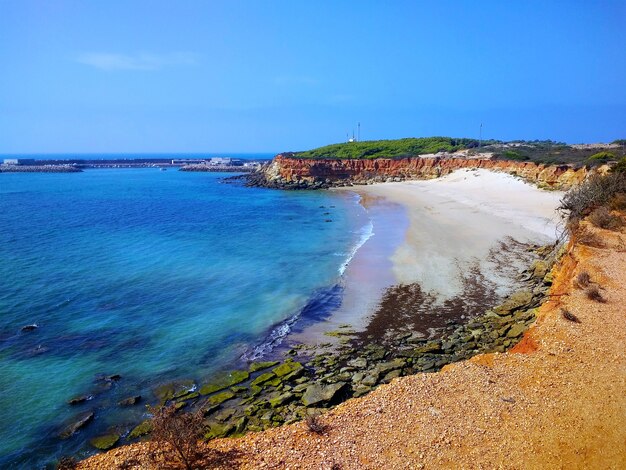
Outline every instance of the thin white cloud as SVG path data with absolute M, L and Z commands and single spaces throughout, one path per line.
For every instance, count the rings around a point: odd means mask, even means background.
M 159 70 L 167 67 L 196 65 L 198 62 L 198 58 L 197 54 L 189 52 L 177 52 L 166 54 L 151 54 L 145 53 L 133 55 L 113 53 L 86 53 L 79 55 L 76 59 L 77 62 L 99 69 L 108 71 L 117 70 L 139 70 L 148 71 Z

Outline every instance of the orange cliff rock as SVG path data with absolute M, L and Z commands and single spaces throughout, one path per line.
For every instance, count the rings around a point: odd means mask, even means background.
M 399 159 L 302 159 L 280 154 L 263 171 L 264 181 L 257 181 L 258 185 L 289 189 L 337 186 L 387 181 L 391 178 L 397 180 L 434 178 L 448 174 L 459 169 L 485 169 L 504 172 L 519 176 L 538 185 L 554 189 L 567 189 L 585 179 L 592 170 L 585 167 L 575 168 L 568 165 L 551 165 L 503 160 L 450 157 L 411 157 Z

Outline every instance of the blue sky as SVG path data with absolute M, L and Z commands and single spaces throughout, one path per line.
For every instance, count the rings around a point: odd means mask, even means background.
M 555 139 L 573 143 L 607 141 L 626 137 L 626 1 L 484 1 L 196 1 L 57 1 L 0 0 L 0 153 L 129 152 L 273 152 L 305 149 L 340 141 L 361 121 L 362 139 L 441 135 L 476 137 L 482 121 L 484 137 L 504 139 Z

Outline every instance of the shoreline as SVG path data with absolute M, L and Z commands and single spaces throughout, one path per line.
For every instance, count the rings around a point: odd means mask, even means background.
M 338 465 L 345 469 L 370 468 L 564 468 L 622 468 L 626 462 L 626 454 L 623 449 L 626 398 L 622 392 L 626 383 L 626 357 L 623 346 L 626 339 L 622 313 L 617 307 L 626 301 L 626 289 L 621 280 L 626 264 L 623 233 L 592 228 L 587 222 L 586 228 L 602 234 L 603 248 L 593 248 L 572 240 L 562 250 L 558 265 L 542 279 L 551 286 L 548 299 L 537 309 L 533 309 L 532 326 L 515 340 L 516 345 L 504 354 L 488 351 L 446 366 L 438 373 L 419 373 L 394 379 L 363 397 L 349 400 L 324 414 L 320 420 L 327 432 L 314 435 L 303 422 L 259 433 L 250 433 L 239 439 L 219 439 L 205 444 L 206 452 L 216 451 L 233 457 L 240 468 L 331 468 Z M 132 463 L 131 468 L 140 468 L 152 450 L 149 444 L 137 443 L 80 462 L 79 469 L 94 469 Z M 593 302 L 574 281 L 582 272 L 590 274 L 592 283 L 602 289 L 606 303 Z M 576 322 L 566 317 L 564 309 L 575 315 Z M 477 325 L 468 325 L 469 333 Z
M 346 325 L 356 333 L 366 332 L 387 301 L 401 308 L 402 301 L 389 299 L 391 293 L 400 298 L 400 290 L 405 290 L 404 301 L 427 303 L 432 308 L 441 308 L 446 302 L 459 304 L 455 310 L 468 309 L 477 314 L 485 304 L 495 305 L 521 286 L 517 275 L 534 261 L 528 249 L 529 245 L 552 243 L 557 239 L 558 218 L 555 210 L 563 193 L 555 191 L 547 192 L 507 174 L 481 170 L 460 170 L 435 180 L 380 183 L 365 186 L 333 189 L 333 191 L 356 193 L 373 224 L 373 235 L 356 253 L 346 272 L 342 305 L 300 331 L 287 335 L 287 344 L 303 343 L 313 349 L 316 342 L 338 344 L 337 338 L 327 335 L 337 331 L 339 326 Z M 469 302 L 465 301 L 477 287 L 485 291 Z M 418 293 L 408 294 L 403 286 L 417 286 Z M 459 314 L 447 319 L 457 321 L 474 316 Z M 497 203 L 493 202 L 497 193 L 501 195 Z M 422 337 L 434 335 L 422 331 Z

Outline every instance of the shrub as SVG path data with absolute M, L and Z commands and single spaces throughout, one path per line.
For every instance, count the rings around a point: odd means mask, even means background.
M 622 211 L 626 211 L 626 193 L 617 193 L 611 200 L 609 206 L 612 210 Z
M 318 415 L 309 415 L 306 420 L 307 427 L 310 432 L 320 435 L 325 434 L 328 430 L 328 426 L 321 422 Z
M 561 309 L 561 311 L 563 318 L 569 321 L 576 323 L 580 323 L 580 321 L 577 316 L 570 312 L 569 310 L 565 309 Z
M 616 230 L 620 228 L 623 224 L 622 219 L 618 216 L 613 215 L 608 208 L 603 206 L 594 210 L 589 216 L 589 220 L 594 226 L 605 229 L 612 230 Z
M 586 226 L 582 226 L 577 223 L 571 223 L 567 225 L 569 231 L 573 236 L 575 241 L 580 244 L 592 247 L 599 248 L 604 248 L 605 244 L 600 237 Z
M 151 440 L 156 446 L 156 450 L 151 454 L 157 468 L 164 468 L 164 462 L 173 462 L 182 464 L 186 470 L 192 470 L 196 468 L 202 456 L 199 439 L 202 431 L 202 421 L 203 417 L 201 411 L 193 413 L 177 413 L 173 405 L 166 407 L 149 409 L 154 414 Z
M 616 165 L 612 167 L 611 172 L 614 173 L 626 173 L 626 157 L 624 157 L 620 159 Z
M 589 287 L 586 291 L 586 295 L 588 299 L 598 302 L 602 303 L 606 303 L 606 299 L 604 299 L 604 298 L 597 287 L 593 286 Z
M 614 172 L 607 175 L 593 175 L 580 185 L 567 192 L 560 203 L 559 210 L 568 212 L 570 220 L 575 219 L 580 219 L 586 215 L 595 208 L 600 206 L 607 205 L 617 193 L 626 193 L 626 173 Z
M 604 163 L 610 160 L 615 160 L 615 157 L 616 158 L 614 154 L 610 152 L 603 151 L 592 155 L 588 157 L 588 161 L 591 163 Z
M 56 470 L 74 470 L 77 466 L 77 460 L 73 457 L 67 456 L 63 456 L 59 461 L 56 466 Z
M 591 278 L 589 274 L 585 271 L 581 271 L 576 277 L 574 281 L 574 285 L 578 288 L 583 288 L 588 287 L 591 283 Z

